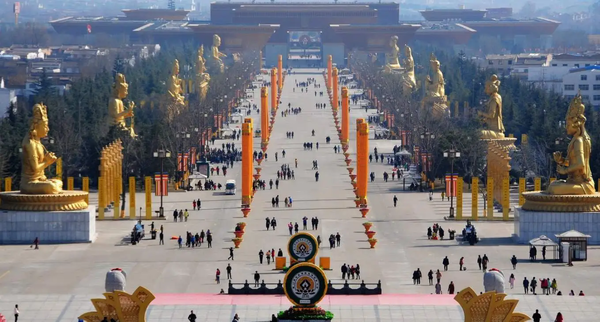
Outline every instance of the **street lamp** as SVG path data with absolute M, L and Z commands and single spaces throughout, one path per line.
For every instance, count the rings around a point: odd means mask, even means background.
M 447 150 L 449 151 L 444 151 L 443 155 L 445 158 L 449 158 L 451 162 L 451 167 L 450 188 L 450 198 L 451 202 L 450 209 L 450 218 L 454 218 L 454 209 L 453 205 L 454 191 L 454 181 L 453 183 L 454 174 L 453 167 L 455 158 L 460 158 L 460 152 L 452 148 L 453 149 Z
M 153 157 L 156 158 L 160 158 L 161 162 L 161 168 L 160 179 L 161 189 L 160 202 L 159 215 L 160 217 L 164 217 L 163 199 L 164 191 L 162 191 L 163 186 L 162 179 L 163 181 L 162 176 L 164 172 L 164 159 L 166 158 L 170 158 L 171 156 L 171 152 L 163 149 L 161 149 L 154 152 L 153 153 Z

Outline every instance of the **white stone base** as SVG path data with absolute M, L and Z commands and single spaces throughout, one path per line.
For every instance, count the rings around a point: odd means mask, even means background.
M 75 211 L 53 211 L 43 212 L 21 211 L 0 210 L 0 245 L 13 244 L 32 244 L 37 236 L 42 244 L 81 243 L 88 243 L 93 242 L 96 236 L 95 206 L 89 206 L 87 209 Z
M 561 212 L 546 212 L 528 211 L 524 210 L 520 207 L 515 207 L 514 234 L 517 242 L 525 244 L 530 240 L 538 237 L 543 234 L 557 243 L 556 234 L 560 234 L 570 230 L 575 230 L 591 236 L 588 240 L 589 244 L 594 245 L 600 244 L 600 212 L 577 212 L 573 213 Z

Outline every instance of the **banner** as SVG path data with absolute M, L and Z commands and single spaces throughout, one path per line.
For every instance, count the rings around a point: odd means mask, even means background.
M 445 178 L 446 188 L 446 196 L 449 197 L 456 197 L 457 185 L 458 174 L 446 174 Z
M 189 162 L 193 165 L 197 164 L 196 163 L 197 157 L 197 149 L 196 147 L 192 147 L 191 150 L 191 162 Z
M 184 152 L 183 159 L 183 168 L 184 170 L 182 171 L 188 171 L 189 154 L 187 151 L 185 154 Z
M 156 173 L 155 176 L 155 196 L 168 196 L 168 180 L 169 178 L 168 173 L 164 173 L 161 175 L 160 173 Z
M 183 166 L 182 162 L 183 158 L 182 153 L 178 153 L 177 156 L 177 170 L 179 171 L 183 171 Z

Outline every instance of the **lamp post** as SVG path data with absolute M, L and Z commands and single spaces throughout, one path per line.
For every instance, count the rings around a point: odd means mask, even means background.
M 430 174 L 429 172 L 431 171 L 431 170 L 429 166 L 429 158 L 431 154 L 430 150 L 431 144 L 430 144 L 432 139 L 433 141 L 436 137 L 435 134 L 428 132 L 430 131 L 424 130 L 426 131 L 422 133 L 420 137 L 421 137 L 422 142 L 425 142 L 426 154 L 425 153 L 426 159 L 426 161 L 424 165 L 425 171 L 429 178 Z
M 161 186 L 160 204 L 159 211 L 159 215 L 160 217 L 164 217 L 163 199 L 164 191 L 162 191 L 162 179 L 163 181 L 162 176 L 164 172 L 164 159 L 166 158 L 170 158 L 171 156 L 171 152 L 163 149 L 161 149 L 154 152 L 153 153 L 153 157 L 156 158 L 160 158 L 161 164 L 160 182 Z
M 454 218 L 454 206 L 453 202 L 454 194 L 454 181 L 453 183 L 454 176 L 453 167 L 455 158 L 460 158 L 460 152 L 455 150 L 454 148 L 451 149 L 446 151 L 445 150 L 443 154 L 445 158 L 449 158 L 451 162 L 451 167 L 450 188 L 450 198 L 451 202 L 450 209 L 450 213 L 449 217 Z

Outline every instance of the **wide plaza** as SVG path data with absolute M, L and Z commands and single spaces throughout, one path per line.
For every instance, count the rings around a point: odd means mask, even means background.
M 430 202 L 428 193 L 410 192 L 397 180 L 383 182 L 383 171 L 391 172 L 392 166 L 385 163 L 369 163 L 369 171 L 375 172 L 376 178 L 368 187 L 369 212 L 365 221 L 353 203 L 354 195 L 342 153 L 334 153 L 334 145 L 339 145 L 321 69 L 306 69 L 287 75 L 267 153 L 269 158 L 262 163 L 261 179 L 267 181 L 267 188 L 256 192 L 249 217 L 244 219 L 240 210 L 241 188 L 235 196 L 224 195 L 223 191 L 171 192 L 164 200 L 166 220 L 154 220 L 155 227 L 164 226 L 165 246 L 147 237 L 137 245 L 129 244 L 129 234 L 135 222 L 130 220 L 109 220 L 97 222 L 98 239 L 92 244 L 46 245 L 42 239 L 39 251 L 26 246 L 0 246 L 0 312 L 9 317 L 15 304 L 21 308 L 20 321 L 76 321 L 77 316 L 92 309 L 90 298 L 102 297 L 106 271 L 119 266 L 127 272 L 127 291 L 144 286 L 158 296 L 149 310 L 149 321 L 183 321 L 193 309 L 201 321 L 230 321 L 235 312 L 245 321 L 267 321 L 271 315 L 290 306 L 285 296 L 242 296 L 218 295 L 221 289 L 227 290 L 226 265 L 232 265 L 232 282 L 252 281 L 256 271 L 267 284 L 282 281 L 284 273 L 258 260 L 259 251 L 286 249 L 289 238 L 287 223 L 298 223 L 302 232 L 302 217 L 309 217 L 309 231 L 323 240 L 318 256 L 330 256 L 332 269 L 326 273 L 331 282 L 342 282 L 340 267 L 344 264 L 361 266 L 361 279 L 368 283 L 381 281 L 384 295 L 378 296 L 327 296 L 322 306 L 336 314 L 335 321 L 462 321 L 461 309 L 449 295 L 431 295 L 435 287 L 428 285 L 426 275 L 429 270 L 442 270 L 442 287 L 445 293 L 451 280 L 458 290 L 471 286 L 477 292 L 483 291 L 482 272 L 477 269 L 477 256 L 486 254 L 490 260 L 489 266 L 502 270 L 506 278 L 509 297 L 520 299 L 517 311 L 530 314 L 539 309 L 544 321 L 550 321 L 560 310 L 568 321 L 592 321 L 597 307 L 599 271 L 598 248 L 589 247 L 588 262 L 578 262 L 572 267 L 552 262 L 528 262 L 528 246 L 513 244 L 513 222 L 475 222 L 481 242 L 474 246 L 451 240 L 427 240 L 426 230 L 434 223 L 461 232 L 465 222 L 443 220 L 448 213 L 449 201 L 442 201 L 438 191 Z M 523 295 L 522 279 L 555 278 L 564 296 Z M 214 234 L 213 247 L 181 248 L 169 237 L 209 230 Z M 376 113 L 351 104 L 350 123 L 350 158 L 355 160 L 355 120 Z M 242 221 L 247 223 L 243 244 L 234 251 L 235 260 L 228 260 L 235 224 Z M 276 172 L 286 163 L 294 173 L 295 179 L 280 180 L 279 188 L 268 189 L 268 181 L 277 179 Z M 234 179 L 241 184 L 240 162 L 223 174 L 210 178 L 224 185 L 226 180 Z M 378 242 L 374 250 L 369 247 L 362 223 L 371 220 Z M 173 209 L 188 209 L 190 216 L 186 222 L 173 222 Z M 333 249 L 328 248 L 328 236 L 341 234 L 341 245 Z M 413 285 L 412 274 L 418 267 L 423 273 L 423 280 L 420 286 Z M 265 217 L 277 218 L 277 230 L 266 230 Z M 294 86 L 313 77 L 321 88 Z M 301 113 L 282 116 L 289 103 L 292 108 L 302 108 Z M 586 297 L 568 297 L 569 290 L 585 291 Z M 202 199 L 202 210 L 192 211 L 192 200 Z M 310 230 L 310 220 L 313 216 L 319 219 L 318 230 Z M 316 183 L 312 160 L 318 161 L 320 177 Z M 215 146 L 232 142 L 240 149 L 241 141 L 216 140 Z M 515 273 L 515 289 L 508 288 L 508 275 Z M 260 93 L 258 88 L 250 101 L 260 106 Z M 386 145 L 384 141 L 371 139 L 369 148 Z M 443 271 L 442 260 L 447 255 L 450 261 L 449 271 Z M 278 208 L 271 207 L 271 199 L 278 195 L 281 202 Z M 255 129 L 260 128 L 260 114 L 253 112 Z M 283 207 L 285 197 L 293 197 L 293 207 Z M 467 270 L 459 272 L 458 261 L 463 256 Z M 514 254 L 520 261 L 513 271 L 510 259 Z M 215 270 L 221 269 L 221 284 L 215 283 Z M 144 194 L 137 193 L 137 205 L 144 205 Z M 161 198 L 153 196 L 153 208 L 158 209 Z M 260 150 L 260 138 L 254 138 L 254 149 Z M 313 149 L 307 150 L 302 147 L 305 142 L 313 143 Z M 469 205 L 470 194 L 464 193 L 465 205 Z M 92 193 L 89 203 L 94 204 L 98 197 Z M 326 108 L 316 108 L 316 103 L 327 103 Z M 294 132 L 294 139 L 286 138 L 286 132 Z M 397 208 L 392 204 L 394 195 L 398 198 Z M 152 223 L 144 220 L 146 228 Z M 392 153 L 381 149 L 379 153 Z

